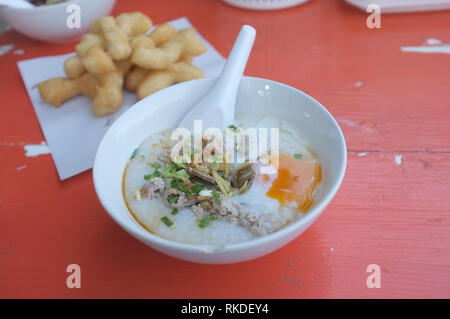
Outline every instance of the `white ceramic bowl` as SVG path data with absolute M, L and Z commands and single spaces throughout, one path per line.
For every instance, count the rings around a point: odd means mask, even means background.
M 114 6 L 116 0 L 72 0 L 66 2 L 50 5 L 39 6 L 32 8 L 20 8 L 0 7 L 0 15 L 9 26 L 28 37 L 41 41 L 55 43 L 59 43 L 74 42 L 80 39 L 83 33 L 87 32 L 90 22 L 95 19 L 109 14 Z M 80 6 L 81 28 L 72 28 L 67 27 L 67 19 L 70 14 L 66 10 L 71 3 Z
M 148 232 L 134 219 L 127 209 L 122 192 L 122 180 L 125 167 L 134 149 L 151 134 L 167 128 L 175 128 L 186 112 L 211 88 L 216 79 L 203 79 L 182 83 L 158 92 L 139 102 L 128 110 L 110 127 L 99 146 L 94 163 L 93 174 L 95 189 L 102 204 L 111 217 L 129 233 L 145 244 L 163 253 L 183 260 L 201 263 L 218 264 L 241 262 L 265 255 L 285 245 L 305 231 L 319 216 L 336 193 L 343 179 L 346 167 L 346 147 L 343 135 L 337 123 L 328 111 L 314 99 L 299 90 L 277 82 L 258 78 L 244 77 L 241 82 L 237 99 L 236 112 L 246 111 L 270 114 L 297 126 L 305 138 L 309 140 L 322 165 L 322 188 L 310 210 L 303 218 L 288 225 L 275 233 L 245 243 L 233 244 L 218 248 L 210 246 L 181 243 L 168 240 Z
M 275 10 L 288 8 L 302 4 L 310 0 L 222 0 L 231 5 L 242 8 L 253 10 Z

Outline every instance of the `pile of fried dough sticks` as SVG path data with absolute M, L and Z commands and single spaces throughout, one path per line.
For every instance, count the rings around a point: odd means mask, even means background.
M 57 107 L 61 106 L 64 102 L 75 96 L 82 94 L 92 99 L 92 110 L 94 115 L 99 117 L 113 113 L 119 109 L 122 104 L 123 96 L 123 87 L 132 92 L 136 92 L 137 97 L 141 99 L 157 91 L 176 83 L 204 77 L 203 71 L 191 64 L 193 57 L 200 55 L 206 51 L 206 46 L 196 35 L 196 30 L 192 28 L 183 29 L 176 31 L 175 27 L 169 24 L 163 24 L 156 26 L 149 34 L 148 32 L 153 25 L 151 19 L 141 12 L 122 13 L 118 17 L 106 16 L 93 21 L 90 25 L 89 33 L 84 35 L 76 48 L 76 54 L 65 61 L 64 68 L 67 77 L 52 78 L 43 82 L 38 85 L 40 95 L 43 100 Z

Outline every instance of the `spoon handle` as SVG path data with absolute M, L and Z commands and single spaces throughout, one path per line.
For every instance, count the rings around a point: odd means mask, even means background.
M 217 97 L 220 104 L 234 105 L 238 89 L 243 72 L 245 68 L 252 48 L 255 40 L 256 32 L 254 28 L 248 25 L 244 25 L 241 29 L 221 74 L 216 83 L 213 90 Z
M 256 33 L 255 29 L 247 25 L 243 25 L 221 74 L 207 95 L 190 110 L 181 121 L 179 126 L 189 129 L 193 132 L 194 120 L 202 120 L 205 127 L 211 127 L 223 129 L 234 122 L 235 118 L 235 106 L 237 94 L 241 78 L 254 42 Z

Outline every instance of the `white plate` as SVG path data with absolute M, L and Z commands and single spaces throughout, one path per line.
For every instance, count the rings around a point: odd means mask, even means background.
M 344 0 L 348 3 L 356 7 L 365 12 L 367 8 L 370 4 L 378 4 L 381 9 L 381 13 L 390 13 L 413 12 L 427 11 L 450 10 L 450 0 Z

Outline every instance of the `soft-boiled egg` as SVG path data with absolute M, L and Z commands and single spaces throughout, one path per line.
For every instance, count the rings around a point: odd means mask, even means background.
M 310 156 L 305 157 L 301 156 L 297 157 L 285 154 L 280 154 L 278 162 L 278 168 L 275 174 L 260 174 L 261 163 L 255 163 L 256 177 L 252 185 L 247 192 L 234 198 L 238 203 L 247 209 L 258 212 L 265 211 L 275 211 L 281 206 L 291 203 L 295 203 L 295 206 L 305 214 L 313 202 L 313 193 L 316 187 L 321 182 L 321 168 L 316 159 Z
M 268 197 L 276 199 L 282 205 L 291 202 L 296 202 L 300 210 L 305 213 L 313 203 L 313 192 L 321 180 L 321 167 L 316 160 L 308 158 L 304 158 L 281 154 L 279 158 L 279 165 L 277 177 L 272 183 L 270 188 L 266 194 Z

